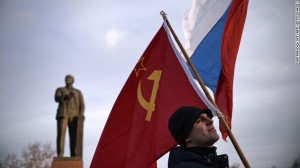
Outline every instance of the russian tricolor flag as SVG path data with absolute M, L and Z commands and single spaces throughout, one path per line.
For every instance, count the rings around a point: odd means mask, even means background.
M 213 91 L 216 103 L 221 111 L 227 118 L 229 127 L 231 128 L 233 90 L 234 68 L 242 34 L 246 16 L 248 5 L 248 0 L 193 0 L 192 8 L 187 12 L 183 18 L 183 27 L 186 40 L 186 49 L 188 54 L 191 55 L 191 60 L 201 77 L 205 85 Z M 224 141 L 227 136 L 226 132 L 220 124 L 220 128 Z

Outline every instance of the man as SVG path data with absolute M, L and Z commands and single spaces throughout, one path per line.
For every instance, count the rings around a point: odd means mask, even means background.
M 74 79 L 73 75 L 66 75 L 65 80 L 66 86 L 58 88 L 55 93 L 55 100 L 59 105 L 57 111 L 56 117 L 57 123 L 57 153 L 58 157 L 63 157 L 64 153 L 64 147 L 66 130 L 67 126 L 68 128 L 70 143 L 70 151 L 71 157 L 82 157 L 82 127 L 84 108 L 84 104 L 83 97 L 81 91 L 73 87 Z M 80 127 L 77 125 L 80 124 Z M 80 122 L 79 120 L 80 117 Z
M 181 147 L 176 147 L 170 151 L 168 164 L 169 168 L 205 168 L 209 167 L 218 168 L 222 168 L 229 167 L 228 163 L 228 159 L 227 155 L 223 155 L 217 156 L 216 151 L 216 147 L 213 147 L 214 143 L 218 141 L 219 137 L 213 124 L 212 116 L 213 117 L 211 110 L 207 109 L 201 109 L 196 107 L 190 106 L 183 106 L 175 111 L 169 119 L 168 127 L 172 135 Z

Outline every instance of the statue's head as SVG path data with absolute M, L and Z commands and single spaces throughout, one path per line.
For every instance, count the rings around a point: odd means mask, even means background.
M 65 79 L 65 83 L 68 85 L 72 85 L 73 84 L 75 80 L 73 76 L 69 74 L 67 75 L 66 75 Z

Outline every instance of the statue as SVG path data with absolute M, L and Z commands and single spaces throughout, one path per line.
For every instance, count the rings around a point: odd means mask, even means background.
M 56 117 L 57 123 L 57 157 L 63 157 L 64 153 L 65 136 L 67 127 L 68 127 L 69 136 L 70 142 L 70 153 L 71 157 L 78 157 L 82 158 L 82 150 L 83 134 L 84 106 L 84 102 L 83 97 L 81 91 L 73 87 L 74 79 L 73 75 L 66 75 L 65 80 L 66 86 L 57 88 L 55 94 L 55 100 L 59 105 L 57 111 Z

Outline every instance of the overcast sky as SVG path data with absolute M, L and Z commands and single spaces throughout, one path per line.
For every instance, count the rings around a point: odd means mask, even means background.
M 37 141 L 43 143 L 50 142 L 55 149 L 56 131 L 56 122 L 55 117 L 57 105 L 54 100 L 54 93 L 56 88 L 64 85 L 64 78 L 66 74 L 73 74 L 75 78 L 74 86 L 83 92 L 86 106 L 84 132 L 84 166 L 88 168 L 109 113 L 121 89 L 136 63 L 162 24 L 162 18 L 159 13 L 162 9 L 168 14 L 168 18 L 182 43 L 184 41 L 181 18 L 191 6 L 193 0 L 155 0 L 149 1 L 129 0 L 92 0 L 88 1 L 72 0 L 53 0 L 49 1 L 29 0 L 0 0 L 0 159 L 12 152 L 20 154 L 24 146 Z M 250 0 L 244 31 L 236 64 L 234 87 L 234 100 L 232 129 L 235 136 L 252 167 L 266 168 L 275 165 L 284 168 L 288 167 L 300 153 L 300 145 L 299 141 L 300 133 L 300 65 L 295 65 L 295 0 Z M 216 144 L 219 154 L 228 153 L 231 164 L 241 162 L 230 141 L 226 142 L 221 140 Z M 167 154 L 158 161 L 160 168 L 167 168 Z M 65 152 L 68 156 L 68 146 Z

